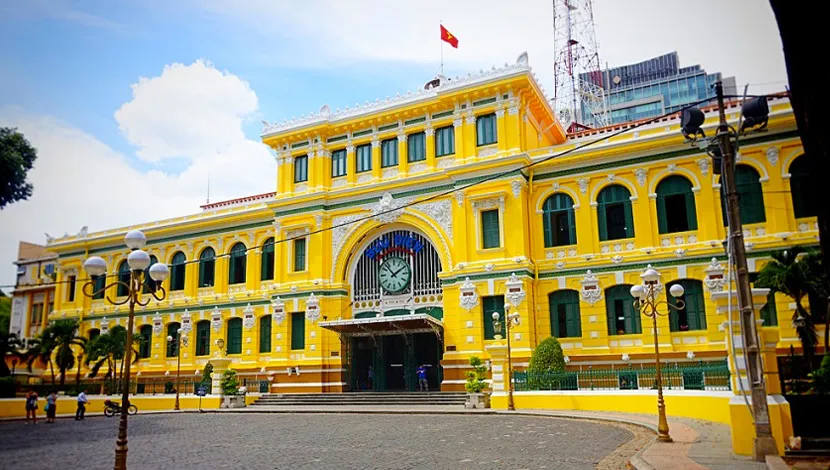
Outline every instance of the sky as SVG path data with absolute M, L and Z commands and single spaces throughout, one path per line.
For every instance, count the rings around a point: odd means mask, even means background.
M 199 212 L 206 199 L 209 173 L 212 202 L 275 190 L 276 167 L 270 150 L 258 141 L 263 120 L 273 122 L 318 111 L 325 103 L 334 110 L 420 88 L 440 70 L 439 21 L 459 39 L 459 48 L 443 47 L 445 75 L 454 76 L 512 62 L 525 50 L 542 87 L 552 98 L 554 49 L 553 4 L 551 0 L 459 0 L 447 1 L 315 0 L 164 0 L 0 0 L 0 126 L 16 127 L 38 149 L 38 159 L 28 177 L 35 187 L 32 197 L 0 209 L 0 287 L 14 284 L 18 240 L 44 244 L 46 235 L 76 234 L 84 225 L 95 231 Z M 736 77 L 740 87 L 750 83 L 750 93 L 781 91 L 787 82 L 779 35 L 769 4 L 763 0 L 697 0 L 595 0 L 593 6 L 600 61 L 615 67 L 677 50 L 681 66 L 700 64 L 708 71 Z

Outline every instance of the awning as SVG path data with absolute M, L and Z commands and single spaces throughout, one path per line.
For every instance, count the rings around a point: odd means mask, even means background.
M 319 326 L 348 337 L 353 336 L 373 336 L 396 335 L 416 333 L 434 333 L 440 337 L 443 331 L 443 325 L 441 321 L 425 313 L 418 314 L 387 316 L 366 318 L 335 320 L 319 322 Z

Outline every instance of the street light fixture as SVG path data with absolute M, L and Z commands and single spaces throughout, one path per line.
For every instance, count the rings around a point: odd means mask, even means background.
M 656 376 L 656 383 L 658 398 L 658 440 L 664 442 L 672 442 L 666 417 L 662 386 L 662 380 L 657 323 L 658 316 L 665 316 L 670 313 L 659 313 L 657 306 L 663 304 L 681 311 L 685 306 L 684 300 L 678 299 L 684 295 L 684 287 L 679 284 L 673 284 L 669 290 L 671 295 L 677 299 L 675 304 L 665 301 L 658 301 L 654 299 L 658 288 L 660 274 L 654 269 L 649 266 L 641 276 L 645 285 L 635 285 L 631 287 L 630 294 L 635 298 L 634 307 L 653 320 L 653 328 Z
M 128 441 L 127 436 L 129 399 L 135 305 L 145 306 L 149 304 L 151 298 L 142 299 L 142 289 L 145 272 L 151 261 L 149 254 L 141 249 L 146 245 L 147 238 L 142 231 L 132 230 L 125 235 L 125 243 L 131 252 L 128 256 L 127 261 L 130 271 L 129 282 L 118 280 L 106 285 L 101 289 L 95 290 L 95 283 L 91 279 L 82 288 L 83 294 L 92 298 L 115 286 L 125 287 L 128 293 L 125 299 L 119 300 L 105 296 L 105 300 L 112 305 L 121 305 L 125 304 L 129 305 L 126 345 L 124 361 L 125 376 L 122 394 L 121 412 L 115 452 L 115 470 L 125 470 L 127 466 Z M 169 276 L 169 269 L 165 264 L 156 263 L 148 270 L 150 278 L 154 281 L 153 290 L 150 295 L 158 301 L 164 300 L 167 291 L 160 284 Z M 106 263 L 101 257 L 93 256 L 84 261 L 83 267 L 90 277 L 95 277 L 105 275 L 106 269 Z
M 518 312 L 508 313 L 512 306 L 508 303 L 504 303 L 504 310 L 506 317 L 505 328 L 506 326 L 507 349 L 508 365 L 507 370 L 508 394 L 508 410 L 515 410 L 513 394 L 514 390 L 512 375 L 512 360 L 510 340 L 510 330 L 520 324 L 520 317 Z M 500 320 L 501 317 L 499 312 L 493 312 L 492 315 L 494 331 L 496 340 L 500 340 L 502 327 Z
M 180 409 L 180 402 L 179 398 L 180 394 L 179 390 L 180 388 L 180 370 L 181 348 L 182 345 L 187 346 L 187 337 L 182 335 L 181 329 L 178 329 L 175 338 L 169 334 L 167 338 L 168 343 L 175 343 L 177 355 L 177 365 L 176 384 L 175 388 L 176 392 L 174 410 L 179 411 Z

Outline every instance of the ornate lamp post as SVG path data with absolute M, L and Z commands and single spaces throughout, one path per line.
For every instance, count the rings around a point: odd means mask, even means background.
M 181 346 L 187 346 L 187 337 L 182 335 L 181 328 L 177 332 L 175 337 L 168 335 L 167 338 L 168 343 L 175 344 L 177 352 L 177 363 L 176 386 L 176 393 L 174 409 L 176 411 L 180 410 L 179 392 L 180 384 L 180 368 L 181 350 Z
M 504 308 L 506 319 L 505 325 L 506 327 L 507 349 L 508 365 L 507 371 L 508 393 L 508 410 L 515 410 L 513 395 L 514 387 L 512 377 L 512 361 L 510 341 L 510 330 L 514 327 L 520 324 L 519 312 L 515 312 L 511 314 L 508 313 L 512 306 L 508 303 L 504 303 Z M 492 315 L 495 335 L 495 339 L 500 340 L 502 327 L 500 320 L 500 312 L 493 312 Z
M 141 249 L 146 245 L 146 236 L 140 231 L 134 230 L 127 233 L 125 237 L 125 243 L 131 251 L 127 259 L 130 270 L 129 282 L 124 282 L 117 280 L 96 291 L 92 279 L 84 285 L 82 291 L 87 297 L 93 297 L 104 292 L 114 286 L 122 286 L 127 288 L 128 294 L 125 300 L 118 300 L 105 297 L 107 302 L 113 305 L 129 304 L 129 308 L 124 369 L 124 386 L 122 394 L 121 412 L 115 454 L 115 470 L 127 469 L 128 440 L 127 436 L 130 381 L 130 372 L 132 361 L 132 352 L 135 305 L 146 306 L 151 299 L 142 300 L 141 296 L 144 277 L 144 271 L 150 264 L 151 260 L 149 254 Z M 154 282 L 154 289 L 151 296 L 160 302 L 165 298 L 166 292 L 160 283 L 169 276 L 169 270 L 167 266 L 161 263 L 155 263 L 149 269 L 149 275 Z M 101 257 L 92 256 L 85 261 L 83 266 L 85 271 L 92 277 L 105 275 L 106 269 L 106 263 Z
M 631 286 L 630 293 L 636 299 L 633 306 L 653 320 L 653 328 L 655 355 L 656 381 L 658 400 L 658 440 L 664 442 L 672 442 L 669 432 L 662 389 L 662 379 L 657 328 L 657 316 L 665 316 L 669 313 L 659 313 L 656 306 L 663 304 L 679 310 L 685 307 L 683 300 L 677 299 L 676 304 L 663 301 L 656 301 L 655 298 L 658 287 L 659 273 L 650 266 L 641 276 L 645 284 Z M 685 289 L 679 284 L 674 284 L 670 289 L 670 293 L 674 298 L 682 297 Z

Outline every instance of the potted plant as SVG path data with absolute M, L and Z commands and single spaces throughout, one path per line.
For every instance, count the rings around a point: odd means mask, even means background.
M 245 395 L 240 393 L 239 381 L 235 370 L 227 370 L 222 375 L 220 382 L 220 386 L 222 393 L 222 402 L 220 406 L 222 408 L 234 408 L 245 407 Z
M 468 409 L 477 408 L 490 408 L 490 394 L 483 392 L 487 385 L 485 380 L 485 376 L 487 369 L 480 358 L 476 356 L 472 356 L 469 360 L 470 365 L 474 370 L 466 373 L 466 378 L 465 388 L 467 392 L 467 400 L 464 407 Z

